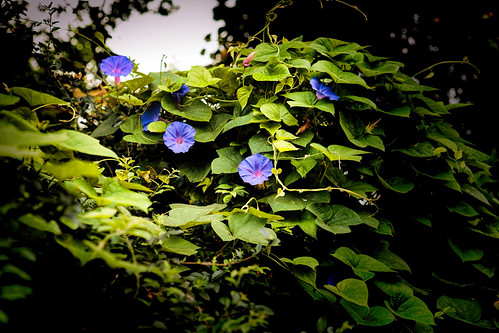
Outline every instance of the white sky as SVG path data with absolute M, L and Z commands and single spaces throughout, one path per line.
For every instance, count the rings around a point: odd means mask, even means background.
M 204 66 L 213 63 L 209 55 L 218 49 L 218 28 L 223 25 L 223 21 L 213 21 L 212 9 L 217 4 L 216 0 L 173 0 L 174 5 L 180 8 L 167 16 L 152 13 L 140 14 L 133 12 L 127 21 L 118 23 L 116 29 L 110 32 L 112 38 L 107 41 L 107 45 L 115 53 L 129 57 L 139 64 L 139 71 L 146 73 L 160 71 L 161 60 L 164 54 L 166 57 L 163 61 L 167 63 L 167 69 L 189 70 L 191 66 L 197 65 Z M 39 13 L 37 9 L 39 3 L 47 5 L 51 2 L 55 5 L 67 3 L 76 7 L 78 0 L 35 0 L 30 2 L 28 18 L 40 21 L 47 17 L 46 13 Z M 61 17 L 55 18 L 61 22 L 57 25 L 64 29 L 68 27 L 84 26 L 87 22 L 78 22 L 72 13 L 62 13 Z M 104 3 L 110 6 L 111 0 L 90 0 L 90 5 L 100 5 Z M 211 42 L 205 42 L 204 37 L 211 32 Z M 206 51 L 204 55 L 199 54 L 204 47 Z M 153 3 L 149 8 L 155 8 L 158 6 Z

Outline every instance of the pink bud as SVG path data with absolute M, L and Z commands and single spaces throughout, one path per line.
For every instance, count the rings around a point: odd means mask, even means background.
M 243 66 L 246 67 L 248 67 L 250 63 L 253 59 L 256 53 L 256 51 L 253 51 L 253 52 L 249 54 L 243 62 Z

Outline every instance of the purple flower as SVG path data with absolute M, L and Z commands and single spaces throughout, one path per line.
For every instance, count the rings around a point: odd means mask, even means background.
M 339 98 L 332 90 L 331 88 L 320 82 L 318 78 L 316 77 L 315 77 L 310 81 L 312 88 L 316 91 L 316 95 L 319 100 L 323 99 L 323 98 L 327 97 L 331 100 L 338 100 Z
M 176 91 L 172 93 L 172 96 L 175 101 L 176 101 L 178 109 L 180 109 L 180 106 L 181 98 L 190 91 L 190 89 L 187 85 L 183 84 L 182 84 L 180 88 Z
M 193 127 L 183 122 L 175 121 L 170 124 L 167 128 L 163 136 L 164 144 L 175 153 L 184 153 L 188 151 L 190 147 L 194 144 L 195 140 L 194 141 L 195 130 Z
M 238 170 L 239 174 L 243 181 L 252 185 L 257 185 L 262 183 L 267 180 L 272 174 L 272 169 L 273 165 L 270 159 L 260 154 L 256 153 L 248 157 L 239 164 Z
M 145 111 L 141 116 L 141 120 L 143 128 L 144 131 L 148 131 L 147 126 L 151 123 L 159 120 L 159 117 L 161 109 L 161 103 L 156 101 L 150 104 Z
M 120 81 L 120 76 L 127 76 L 131 72 L 134 67 L 133 62 L 126 57 L 121 55 L 117 56 L 111 56 L 107 58 L 102 61 L 100 67 L 106 76 L 107 75 L 114 76 L 115 78 L 116 85 L 119 85 Z
M 253 59 L 255 57 L 256 51 L 251 52 L 244 60 L 243 63 L 243 67 L 248 67 L 250 63 Z

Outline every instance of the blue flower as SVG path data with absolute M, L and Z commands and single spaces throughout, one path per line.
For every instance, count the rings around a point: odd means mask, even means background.
M 177 106 L 180 110 L 180 104 L 182 97 L 190 91 L 190 89 L 187 85 L 183 84 L 182 84 L 180 88 L 176 91 L 172 93 L 172 96 L 175 101 L 176 101 L 177 105 Z
M 248 157 L 239 164 L 238 170 L 239 174 L 243 181 L 252 185 L 257 185 L 262 183 L 267 180 L 272 174 L 272 169 L 273 165 L 270 159 L 260 154 L 256 153 Z
M 126 57 L 121 55 L 117 56 L 111 56 L 107 58 L 102 61 L 100 67 L 104 74 L 107 75 L 114 76 L 115 78 L 116 85 L 119 85 L 120 81 L 120 76 L 127 76 L 131 72 L 134 66 L 133 62 Z
M 323 99 L 323 98 L 327 97 L 331 100 L 338 100 L 339 98 L 332 90 L 331 88 L 320 82 L 318 78 L 316 77 L 315 77 L 310 81 L 312 88 L 316 91 L 316 95 L 319 100 Z
M 175 153 L 184 153 L 188 151 L 190 147 L 194 144 L 195 129 L 191 126 L 185 123 L 176 121 L 171 123 L 167 128 L 163 136 L 164 144 Z
M 141 120 L 143 128 L 144 131 L 148 131 L 147 126 L 151 123 L 159 120 L 159 117 L 161 109 L 161 103 L 156 101 L 150 104 L 145 111 L 141 116 Z

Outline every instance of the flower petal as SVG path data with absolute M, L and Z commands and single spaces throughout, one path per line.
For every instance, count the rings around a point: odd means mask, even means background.
M 260 154 L 257 153 L 253 155 L 248 157 L 239 164 L 238 169 L 239 174 L 243 181 L 252 185 L 257 185 L 262 183 L 267 180 L 272 174 L 272 163 L 270 159 Z
M 147 131 L 147 126 L 151 123 L 159 120 L 160 111 L 161 109 L 161 103 L 156 101 L 150 104 L 145 111 L 141 116 L 141 120 L 144 132 L 145 131 Z
M 185 123 L 176 121 L 170 124 L 167 128 L 163 136 L 164 144 L 175 153 L 183 153 L 188 151 L 189 149 L 195 142 L 194 135 L 195 137 L 195 129 L 191 126 Z
M 117 56 L 111 56 L 107 58 L 102 61 L 100 67 L 104 74 L 116 77 L 127 76 L 133 70 L 134 66 L 133 62 L 126 57 L 121 55 Z

